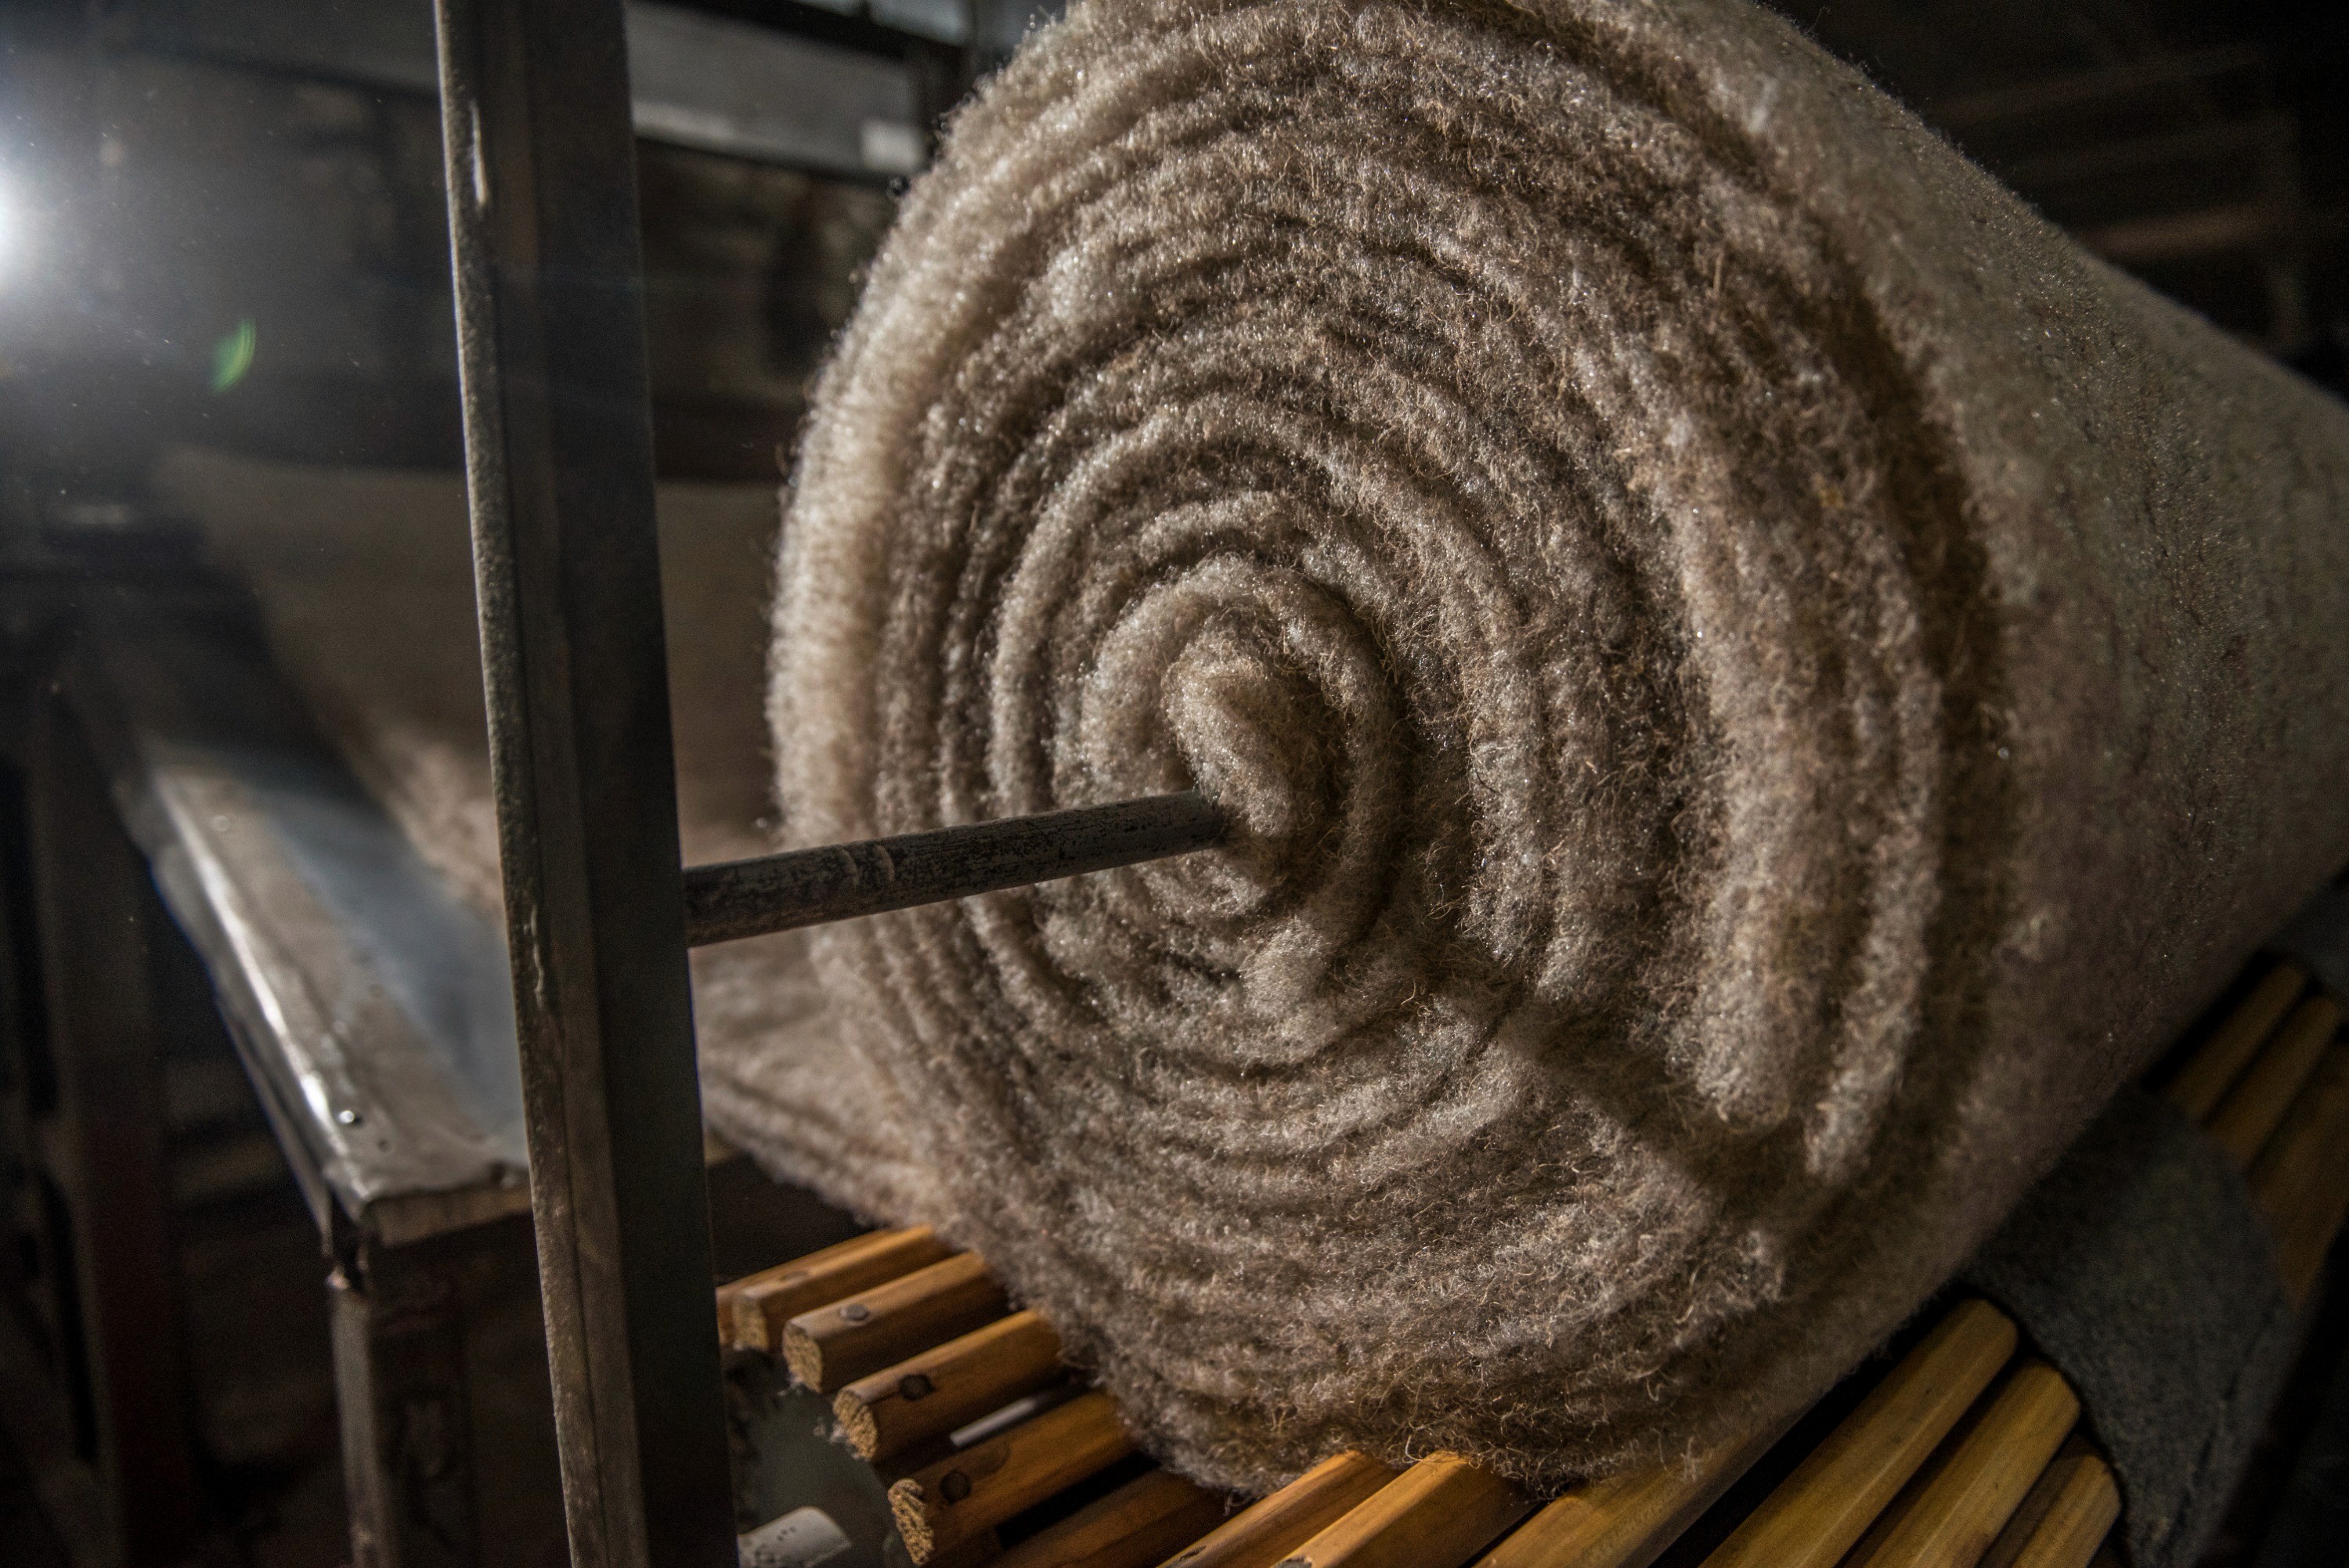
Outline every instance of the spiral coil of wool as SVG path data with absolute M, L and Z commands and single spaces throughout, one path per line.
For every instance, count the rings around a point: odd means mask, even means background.
M 1158 1457 L 1209 1483 L 1257 1491 L 1346 1446 L 1393 1460 L 1447 1447 L 1535 1485 L 1675 1455 L 1796 1410 L 1948 1277 L 2103 1104 L 2349 851 L 2349 412 L 2079 251 L 1864 81 L 1744 0 L 1081 0 L 980 92 L 906 203 L 823 384 L 789 500 L 768 702 L 786 841 L 810 845 L 1201 786 L 1239 825 L 1222 851 L 695 954 L 707 1111 L 767 1164 L 876 1218 L 936 1223 L 1040 1308 Z M 430 860 L 481 903 L 497 889 L 459 482 L 280 471 L 183 453 L 162 478 L 257 588 L 282 664 Z M 688 856 L 757 852 L 768 742 L 756 709 L 771 510 L 753 497 L 669 488 L 662 516 Z
M 1221 851 L 825 930 L 812 940 L 840 1055 L 878 1076 L 864 1115 L 894 1130 L 890 1158 L 836 1158 L 843 1108 L 761 1091 L 755 1067 L 711 1064 L 712 1113 L 779 1166 L 877 1212 L 939 1223 L 1040 1305 L 1162 1459 L 1209 1482 L 1257 1491 L 1347 1445 L 1394 1459 L 1444 1446 L 1535 1483 L 1656 1458 L 1784 1417 L 1914 1310 L 2097 1109 L 2349 848 L 2349 413 L 2082 253 L 1856 75 L 1741 0 L 1195 0 L 1076 5 L 957 117 L 937 167 L 916 184 L 820 392 L 786 520 L 771 708 L 790 838 L 816 843 L 1200 786 L 1239 823 Z

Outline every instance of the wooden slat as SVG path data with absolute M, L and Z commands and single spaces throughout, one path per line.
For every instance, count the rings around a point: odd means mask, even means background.
M 991 1564 L 1002 1553 L 998 1531 L 991 1528 L 978 1532 L 949 1551 L 933 1556 L 922 1568 L 980 1568 L 980 1564 Z
M 2325 1051 L 2287 1115 L 2248 1174 L 2254 1197 L 2271 1222 L 2280 1228 L 2329 1166 L 2341 1162 L 2342 1151 L 2332 1136 L 2334 1111 L 2349 1083 L 2349 1043 L 2336 1043 Z
M 1971 1298 L 1954 1306 L 1927 1336 L 1707 1560 L 1707 1568 L 1830 1568 L 1849 1551 L 2012 1357 L 2019 1336 L 2011 1321 L 1985 1302 Z
M 1104 1393 L 1088 1393 L 961 1452 L 940 1460 L 892 1485 L 888 1494 L 893 1515 L 914 1563 L 922 1565 L 1131 1453 L 1133 1441 L 1118 1420 L 1113 1403 Z
M 853 1381 L 889 1367 L 919 1351 L 977 1328 L 1007 1313 L 1006 1293 L 976 1253 L 962 1253 L 792 1319 L 783 1332 L 783 1359 L 795 1379 L 820 1393 L 833 1394 Z
M 2291 1299 L 2304 1305 L 2312 1297 L 2333 1244 L 2349 1218 L 2349 1160 L 2337 1159 L 2325 1167 L 2320 1185 L 2307 1195 L 2305 1205 L 2281 1231 L 2278 1238 L 2279 1269 Z M 2349 1117 L 2336 1120 L 2336 1136 L 2349 1140 Z
M 1423 1460 L 1299 1547 L 1285 1563 L 1298 1568 L 1459 1568 L 1530 1511 L 1530 1501 L 1519 1490 L 1455 1455 L 1440 1454 Z
M 2192 1056 L 2163 1091 L 2163 1096 L 2197 1122 L 2205 1122 L 2309 982 L 2305 972 L 2291 963 L 2278 963 Z
M 2049 1459 L 2077 1416 L 2077 1400 L 2054 1370 L 2031 1359 L 1999 1376 L 2018 1342 L 2013 1326 L 1986 1302 L 1959 1305 L 1708 1561 L 1707 1568 L 1781 1563 L 1825 1568 L 1990 1562 L 1993 1568 L 2082 1568 L 2108 1532 L 2118 1498 L 2109 1467 L 2079 1439 Z M 1490 1543 L 1475 1568 L 1644 1568 L 1770 1446 L 1762 1440 L 1724 1447 L 1689 1472 L 1669 1467 L 1574 1489 L 1493 1544 L 1528 1508 L 1521 1493 L 1455 1456 L 1439 1455 L 1399 1477 L 1359 1454 L 1339 1455 L 1260 1502 L 1220 1522 L 1199 1511 L 1222 1505 L 1193 1484 L 1154 1471 L 1011 1551 L 1012 1568 L 1139 1568 L 1174 1550 L 1164 1568 L 1378 1568 L 1464 1563 Z M 976 1257 L 936 1266 L 948 1249 L 929 1236 L 936 1252 L 923 1274 L 827 1295 L 782 1343 L 801 1345 L 802 1379 L 840 1392 L 834 1408 L 859 1454 L 886 1460 L 1061 1377 L 1057 1336 L 1034 1313 L 1015 1314 L 939 1345 L 938 1315 L 986 1293 L 998 1312 L 1002 1299 Z M 2254 1186 L 2280 1222 L 2301 1213 L 2303 1250 L 2318 1258 L 2349 1207 L 2349 1161 L 2325 1158 L 2349 1136 L 2349 1046 L 2326 1053 L 2342 1015 L 2328 998 L 2303 1000 L 2306 975 L 2281 963 L 2261 980 L 2163 1091 L 2253 1168 Z M 1131 1450 L 1104 1395 L 1088 1395 L 897 1483 L 891 1499 L 916 1563 L 990 1549 L 993 1526 Z M 765 1326 L 752 1286 L 775 1295 L 783 1274 L 803 1290 L 816 1266 L 885 1238 L 863 1238 L 721 1292 L 721 1311 Z M 1056 1426 L 1086 1429 L 1064 1441 Z
M 2281 1128 L 2270 1140 L 2251 1171 L 2252 1191 L 2273 1221 L 2280 1272 L 2294 1302 L 2304 1302 L 2314 1286 L 2327 1253 L 2349 1211 L 2349 1045 L 2330 1047 Z
M 1884 1527 L 1848 1559 L 1848 1568 L 1973 1568 L 2007 1524 L 2077 1423 L 2080 1401 L 2055 1368 L 2034 1357 L 2024 1360 L 2008 1373 L 1948 1450 L 1939 1455 Z
M 2240 1164 L 2248 1168 L 2282 1119 L 2338 1026 L 2342 1011 L 2329 997 L 2315 996 L 2299 1006 L 2221 1102 L 2207 1126 L 2212 1139 Z
M 1477 1568 L 1644 1568 L 1771 1447 L 1775 1433 L 1722 1446 L 1702 1458 L 1692 1471 L 1678 1466 L 1644 1469 L 1572 1489 L 1548 1504 L 1483 1557 Z
M 1171 1559 L 1164 1568 L 1273 1568 L 1303 1544 L 1395 1479 L 1394 1470 L 1358 1452 L 1347 1451 L 1323 1461 L 1293 1481 L 1246 1509 Z
M 1130 1482 L 1005 1552 L 999 1561 L 1002 1568 L 1149 1568 L 1223 1522 L 1226 1506 L 1220 1496 L 1164 1470 L 1154 1470 Z
M 781 1348 L 783 1329 L 791 1318 L 944 1259 L 953 1250 L 927 1226 L 873 1233 L 732 1282 L 718 1290 L 717 1301 L 721 1334 L 733 1348 L 775 1353 Z
M 1024 1310 L 922 1352 L 849 1384 L 836 1395 L 833 1408 L 852 1451 L 868 1461 L 887 1460 L 926 1440 L 945 1435 L 1020 1398 L 1048 1387 L 1063 1375 L 1057 1336 L 1037 1313 Z
M 1982 1561 L 1981 1568 L 2088 1568 L 2118 1517 L 2121 1500 L 2112 1469 L 2076 1432 L 2042 1475 Z

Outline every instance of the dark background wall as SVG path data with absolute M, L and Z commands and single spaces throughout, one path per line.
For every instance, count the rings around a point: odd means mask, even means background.
M 1795 0 L 1777 8 L 1904 100 L 2087 246 L 2260 346 L 2341 388 L 2349 319 L 2349 5 L 2282 0 Z
M 359 80 L 401 31 L 424 38 L 425 0 L 11 0 L 0 22 L 0 439 L 14 442 L 10 470 L 64 474 L 86 487 L 129 486 L 156 442 L 185 439 L 316 462 L 454 466 L 459 449 L 435 112 L 426 94 Z M 2349 211 L 2349 6 L 2199 0 L 1797 0 L 1785 13 L 1907 101 L 2091 247 L 2272 353 L 2339 385 L 2349 329 L 2344 213 Z M 639 153 L 657 452 L 670 477 L 771 478 L 802 411 L 807 383 L 891 212 L 890 178 L 869 171 L 807 170 L 645 141 Z M 929 119 L 1018 34 L 1025 5 L 958 0 L 714 0 L 703 12 L 779 27 L 900 69 Z M 280 11 L 299 20 L 285 31 L 329 77 L 224 57 L 219 42 Z
M 55 475 L 83 490 L 129 488 L 158 444 L 182 439 L 307 462 L 455 467 L 460 459 L 439 128 L 429 82 L 429 0 L 117 0 L 100 6 L 13 0 L 0 11 L 0 466 Z M 647 139 L 638 152 L 657 452 L 669 477 L 774 479 L 824 345 L 853 306 L 855 277 L 889 220 L 894 170 L 794 167 Z M 922 127 L 959 94 L 981 57 L 973 49 L 810 5 L 734 6 L 900 82 L 915 159 Z M 274 10 L 295 18 L 271 46 L 234 57 L 235 21 Z M 406 19 L 380 48 L 386 12 Z

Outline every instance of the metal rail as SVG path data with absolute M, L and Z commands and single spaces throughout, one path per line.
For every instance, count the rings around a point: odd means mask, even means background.
M 730 1568 L 736 1556 L 716 1322 L 686 945 L 709 942 L 934 902 L 1196 850 L 1221 839 L 1225 819 L 1194 792 L 698 869 L 688 881 L 680 861 L 657 552 L 627 57 L 621 0 L 434 0 L 469 489 L 494 787 L 540 1270 L 570 1554 L 575 1568 Z
M 862 916 L 1119 867 L 1214 846 L 1226 835 L 1226 815 L 1197 791 L 1187 791 L 692 868 L 684 877 L 687 942 L 700 945 Z
M 435 0 L 465 439 L 491 744 L 539 1262 L 571 1559 L 580 1568 L 730 1568 L 736 1559 L 719 1344 L 708 1297 L 712 1265 L 683 922 L 683 897 L 657 542 L 639 233 L 624 23 L 620 0 Z

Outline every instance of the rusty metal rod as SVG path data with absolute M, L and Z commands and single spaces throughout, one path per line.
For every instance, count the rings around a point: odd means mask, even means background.
M 882 913 L 1094 872 L 1213 847 L 1224 839 L 1228 820 L 1217 806 L 1193 790 L 691 868 L 684 874 L 688 944 L 701 945 Z

